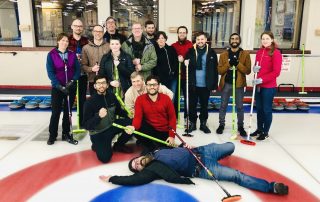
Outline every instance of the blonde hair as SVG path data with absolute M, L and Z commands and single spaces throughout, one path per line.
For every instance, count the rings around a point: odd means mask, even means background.
M 137 77 L 138 76 L 140 76 L 143 82 L 144 80 L 144 78 L 141 73 L 140 73 L 136 71 L 135 71 L 130 75 L 130 79 L 133 79 Z

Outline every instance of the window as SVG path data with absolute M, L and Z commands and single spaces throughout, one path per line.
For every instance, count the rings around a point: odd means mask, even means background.
M 254 44 L 254 48 L 259 48 L 260 44 L 260 35 L 264 30 L 269 31 L 271 30 L 274 34 L 276 42 L 281 49 L 299 49 L 299 41 L 301 25 L 303 5 L 303 0 L 266 0 L 257 0 L 257 13 L 255 34 L 256 38 Z
M 202 31 L 207 33 L 209 42 L 213 48 L 223 48 L 229 46 L 228 40 L 230 35 L 235 32 L 239 33 L 240 29 L 240 0 L 219 0 L 213 1 L 193 0 L 192 3 L 193 17 L 192 21 L 193 27 L 193 38 L 196 33 Z
M 90 29 L 93 25 L 98 24 L 97 19 L 97 5 L 96 0 L 35 0 L 33 5 L 35 8 L 34 10 L 36 31 L 37 41 L 38 46 L 56 46 L 56 38 L 59 33 L 63 32 L 68 33 L 72 33 L 71 26 L 73 19 L 79 19 L 83 22 L 84 26 L 84 35 L 90 35 Z
M 112 16 L 116 18 L 117 20 L 117 26 L 119 31 L 123 34 L 127 36 L 131 34 L 131 29 L 132 23 L 136 22 L 141 23 L 144 27 L 144 22 L 148 20 L 152 20 L 155 24 L 157 27 L 158 17 L 158 0 L 146 0 L 142 1 L 136 0 L 111 0 L 111 2 Z
M 18 10 L 17 5 L 17 1 L 10 0 L 0 0 L 0 45 L 11 46 L 21 46 L 21 37 L 20 32 L 18 28 L 19 23 Z

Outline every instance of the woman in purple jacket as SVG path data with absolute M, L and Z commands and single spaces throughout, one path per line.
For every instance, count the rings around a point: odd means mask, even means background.
M 253 68 L 253 72 L 257 73 L 257 78 L 253 80 L 253 85 L 256 85 L 257 88 L 255 96 L 256 100 L 257 116 L 257 130 L 250 135 L 252 136 L 258 136 L 256 140 L 264 140 L 268 138 L 269 129 L 270 129 L 272 121 L 272 106 L 273 100 L 276 90 L 277 84 L 276 80 L 279 75 L 281 71 L 282 57 L 280 50 L 277 49 L 274 41 L 274 37 L 273 33 L 269 31 L 266 31 L 261 34 L 261 41 L 262 47 L 258 51 L 256 55 L 256 59 L 255 64 L 256 64 Z
M 69 44 L 68 35 L 64 33 L 60 33 L 57 38 L 57 46 L 48 53 L 46 67 L 48 76 L 51 81 L 52 89 L 51 88 L 52 107 L 52 111 L 49 128 L 49 138 L 47 142 L 48 145 L 52 145 L 56 141 L 60 115 L 62 108 L 63 110 L 62 137 L 62 140 L 67 140 L 70 136 L 70 126 L 68 112 L 67 96 L 69 96 L 70 102 L 69 106 L 71 110 L 75 97 L 76 89 L 75 81 L 79 79 L 80 73 L 80 65 L 77 58 L 76 53 L 71 51 L 67 49 Z

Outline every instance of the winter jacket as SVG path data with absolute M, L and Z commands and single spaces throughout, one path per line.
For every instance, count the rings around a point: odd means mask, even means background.
M 218 72 L 217 68 L 218 64 L 217 56 L 214 50 L 209 47 L 208 46 L 208 50 L 206 58 L 206 76 L 205 74 L 206 80 L 206 86 L 208 90 L 212 90 L 217 89 L 218 83 Z M 192 87 L 196 87 L 196 67 L 197 61 L 195 49 L 197 49 L 196 48 L 195 44 L 194 47 L 190 49 L 189 50 L 186 56 L 186 59 L 190 59 L 189 64 L 189 86 Z
M 145 36 L 141 36 L 144 37 L 145 42 L 145 46 L 143 51 L 141 60 L 140 61 L 141 66 L 142 64 L 142 69 L 140 72 L 143 76 L 146 81 L 146 79 L 147 77 L 152 74 L 153 67 L 154 68 L 157 64 L 157 57 L 154 46 L 153 45 Z M 135 58 L 133 52 L 132 44 L 133 36 L 131 35 L 128 39 L 128 40 L 123 43 L 121 49 L 130 55 L 132 60 Z
M 155 68 L 153 70 L 154 75 L 155 75 L 159 76 L 161 84 L 162 83 L 167 83 L 173 78 L 177 78 L 178 74 L 178 57 L 174 48 L 165 44 L 164 48 L 160 48 L 158 44 L 156 44 L 155 47 L 156 52 L 157 56 L 157 64 Z
M 92 72 L 92 68 L 96 63 L 100 64 L 101 58 L 102 58 L 104 54 L 108 53 L 110 49 L 108 43 L 104 42 L 100 45 L 99 46 L 95 45 L 92 41 L 89 41 L 89 43 L 83 47 L 82 52 L 82 58 L 81 62 L 82 66 L 81 67 L 85 73 L 86 72 L 88 75 L 88 80 L 89 82 L 93 82 L 96 74 L 95 72 Z
M 121 51 L 119 58 L 120 63 L 119 63 L 117 67 L 122 90 L 123 90 L 124 94 L 131 85 L 131 83 L 130 76 L 133 71 L 134 73 L 134 67 L 130 56 L 123 51 Z M 110 52 L 104 55 L 101 60 L 100 65 L 99 75 L 101 75 L 106 76 L 109 82 L 114 80 L 114 68 L 113 57 L 110 50 Z
M 64 53 L 60 52 L 57 48 L 54 48 L 48 53 L 47 58 L 46 67 L 48 76 L 51 81 L 51 85 L 54 87 L 58 87 L 58 85 L 66 86 L 67 80 L 66 82 L 65 62 L 67 62 L 67 77 L 68 81 L 73 80 L 78 80 L 78 79 L 80 75 L 80 65 L 75 53 L 69 50 Z M 63 55 L 67 58 L 62 59 L 61 55 Z
M 86 130 L 90 131 L 90 135 L 93 135 L 97 133 L 100 133 L 106 130 L 111 127 L 117 115 L 124 117 L 127 117 L 127 113 L 122 109 L 114 94 L 108 91 L 107 91 L 105 95 L 101 95 L 97 93 L 94 94 L 90 99 L 85 102 L 84 109 L 84 113 L 83 124 Z M 106 108 L 107 110 L 107 114 L 104 118 L 100 118 L 99 114 L 99 110 L 102 108 Z
M 251 72 L 251 61 L 249 52 L 244 50 L 240 50 L 240 53 L 238 59 L 239 62 L 237 66 L 236 65 L 237 70 L 236 81 L 236 88 L 245 87 L 246 85 L 246 75 L 249 75 Z M 229 53 L 230 52 L 226 51 L 220 54 L 218 69 L 218 73 L 222 76 L 221 77 L 219 85 L 220 88 L 223 88 L 225 83 L 225 78 L 230 67 L 231 67 L 229 63 Z
M 273 88 L 277 87 L 277 83 L 276 80 L 279 75 L 280 75 L 282 62 L 282 56 L 279 49 L 275 49 L 273 54 L 271 57 L 269 54 L 270 48 L 260 48 L 256 54 L 256 60 L 255 65 L 258 62 L 261 67 L 261 68 L 257 75 L 257 78 L 261 78 L 263 82 L 259 85 L 260 87 L 269 88 Z
M 146 184 L 159 179 L 163 179 L 168 182 L 172 183 L 183 184 L 195 184 L 188 178 L 182 177 L 174 170 L 169 167 L 165 164 L 159 161 L 155 160 L 154 160 L 141 171 L 129 176 L 112 176 L 109 180 L 110 183 L 121 185 L 132 185 L 130 186 Z

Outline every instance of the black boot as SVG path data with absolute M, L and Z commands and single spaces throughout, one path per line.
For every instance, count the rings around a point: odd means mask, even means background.
M 252 137 L 254 137 L 262 134 L 262 130 L 261 132 L 258 128 L 257 130 L 249 135 Z
M 243 127 L 238 127 L 238 131 L 241 137 L 242 136 L 243 137 L 247 137 L 247 134 Z
M 262 141 L 268 138 L 269 138 L 268 133 L 264 132 L 263 133 L 259 135 L 256 139 Z
M 287 195 L 289 191 L 289 190 L 288 186 L 282 183 L 274 183 L 273 189 L 273 193 L 280 195 Z
M 207 126 L 207 121 L 206 120 L 204 121 L 200 121 L 200 130 L 207 134 L 211 133 L 211 131 Z
M 218 128 L 216 130 L 217 135 L 218 134 L 222 134 L 225 126 L 220 124 Z
M 47 145 L 53 145 L 55 143 L 56 139 L 56 137 L 50 136 L 49 137 L 49 138 L 47 142 Z
M 189 125 L 189 127 L 184 131 L 187 133 L 191 133 L 191 132 L 196 130 L 196 123 L 195 122 L 191 122 L 190 120 Z

